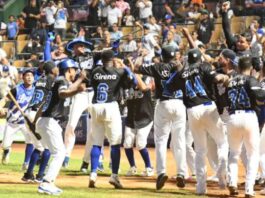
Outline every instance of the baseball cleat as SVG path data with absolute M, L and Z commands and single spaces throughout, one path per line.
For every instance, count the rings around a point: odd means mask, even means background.
M 132 176 L 137 174 L 137 169 L 134 165 L 133 167 L 129 167 L 131 168 L 127 171 L 126 176 Z
M 34 181 L 37 183 L 42 183 L 43 181 L 43 175 L 39 175 L 37 174 Z
M 89 179 L 89 183 L 88 187 L 91 188 L 95 188 L 95 185 L 97 177 L 97 173 L 92 172 L 90 175 Z
M 24 176 L 20 179 L 23 181 L 27 183 L 34 183 L 35 178 L 34 177 L 33 173 L 27 174 L 29 173 L 24 173 Z
M 180 188 L 184 188 L 185 186 L 185 179 L 183 175 L 179 174 L 177 174 L 176 183 L 176 185 Z
M 40 184 L 38 188 L 38 192 L 42 194 L 55 195 L 60 195 L 63 191 L 54 185 L 53 183 L 44 182 Z
M 219 180 L 217 176 L 215 175 L 213 175 L 209 177 L 208 176 L 207 181 L 214 182 L 219 182 Z
M 239 194 L 238 189 L 238 188 L 233 186 L 229 186 L 228 188 L 229 190 L 230 196 L 237 196 Z
M 109 183 L 115 187 L 115 189 L 122 189 L 123 187 L 119 180 L 118 175 L 116 175 L 112 174 L 110 178 Z
M 150 177 L 154 175 L 154 171 L 153 168 L 149 167 L 147 167 L 145 171 L 143 171 L 141 175 L 145 177 Z
M 83 161 L 80 169 L 81 172 L 86 173 L 88 172 L 88 169 L 89 163 Z
M 28 167 L 28 163 L 26 163 L 24 162 L 22 166 L 22 171 L 27 171 Z
M 3 149 L 2 160 L 2 164 L 6 165 L 10 162 L 9 161 L 10 150 L 8 149 L 4 150 Z
M 162 189 L 164 185 L 168 178 L 168 177 L 165 173 L 161 173 L 158 177 L 156 183 L 156 189 L 158 190 Z

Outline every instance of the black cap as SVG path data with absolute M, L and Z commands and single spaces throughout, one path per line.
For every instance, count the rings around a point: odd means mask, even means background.
M 162 48 L 162 57 L 166 59 L 170 59 L 174 58 L 176 53 L 175 49 L 171 46 L 166 46 Z
M 34 76 L 35 72 L 33 68 L 24 68 L 23 71 L 23 76 L 28 73 L 32 73 Z
M 233 50 L 227 49 L 223 49 L 225 50 L 222 50 L 221 54 L 219 55 L 221 55 L 225 58 L 229 59 L 234 65 L 237 65 L 238 63 L 238 59 L 235 52 Z
M 202 54 L 201 53 L 199 49 L 190 49 L 188 52 L 188 62 L 191 64 L 199 62 L 201 59 Z
M 55 63 L 52 61 L 46 61 L 43 65 L 43 69 L 47 75 L 48 74 L 51 73 L 54 67 L 55 68 L 56 67 Z
M 102 62 L 106 62 L 112 60 L 110 59 L 114 58 L 115 55 L 113 51 L 111 50 L 106 50 L 102 52 L 101 56 Z

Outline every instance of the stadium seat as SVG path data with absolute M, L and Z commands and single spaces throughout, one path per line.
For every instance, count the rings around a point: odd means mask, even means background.
M 6 42 L 2 42 L 2 49 L 5 50 L 6 54 L 7 54 L 7 58 L 9 59 L 13 58 L 13 57 L 15 54 L 15 42 L 11 41 L 4 41 Z
M 124 36 L 129 34 L 133 32 L 133 27 L 127 27 L 129 26 L 125 27 L 122 27 L 122 32 Z
M 27 34 L 21 34 L 17 36 L 17 40 L 19 41 L 23 40 L 27 40 L 28 36 Z
M 28 40 L 18 40 L 17 43 L 17 52 L 18 54 L 22 52 L 22 51 L 25 47 L 28 42 Z
M 25 67 L 26 61 L 24 60 L 16 60 L 13 62 L 13 66 L 18 67 Z

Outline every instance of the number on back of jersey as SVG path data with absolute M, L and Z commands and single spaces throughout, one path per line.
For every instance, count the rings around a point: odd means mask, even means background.
M 100 83 L 97 87 L 97 95 L 96 100 L 97 98 L 97 103 L 105 103 L 108 99 L 108 92 L 109 86 L 105 83 Z
M 231 109 L 235 109 L 239 106 L 240 106 L 244 109 L 247 109 L 251 107 L 250 100 L 246 91 L 244 87 L 240 87 L 239 89 L 234 89 L 236 88 L 231 89 L 228 91 L 228 95 L 230 102 L 231 105 L 230 106 Z
M 185 83 L 186 96 L 190 98 L 193 98 L 197 96 L 197 95 L 201 96 L 205 96 L 207 95 L 205 90 L 202 84 L 202 82 L 199 76 L 195 76 L 194 83 L 193 85 L 191 81 L 192 80 L 187 80 Z

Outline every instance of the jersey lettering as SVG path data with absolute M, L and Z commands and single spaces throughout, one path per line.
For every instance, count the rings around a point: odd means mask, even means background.
M 97 103 L 105 103 L 107 101 L 108 97 L 108 92 L 109 86 L 105 83 L 100 83 L 97 87 Z
M 205 90 L 202 84 L 201 80 L 199 76 L 195 76 L 195 81 L 193 87 L 191 82 L 192 81 L 188 80 L 185 82 L 186 96 L 190 98 L 193 98 L 197 96 L 198 95 L 202 96 L 206 96 L 207 95 Z
M 247 109 L 251 107 L 250 100 L 244 87 L 239 88 L 241 89 L 235 89 L 235 88 L 228 91 L 228 96 L 231 103 L 231 109 L 236 109 L 237 105 L 238 104 L 242 106 L 243 108 Z

